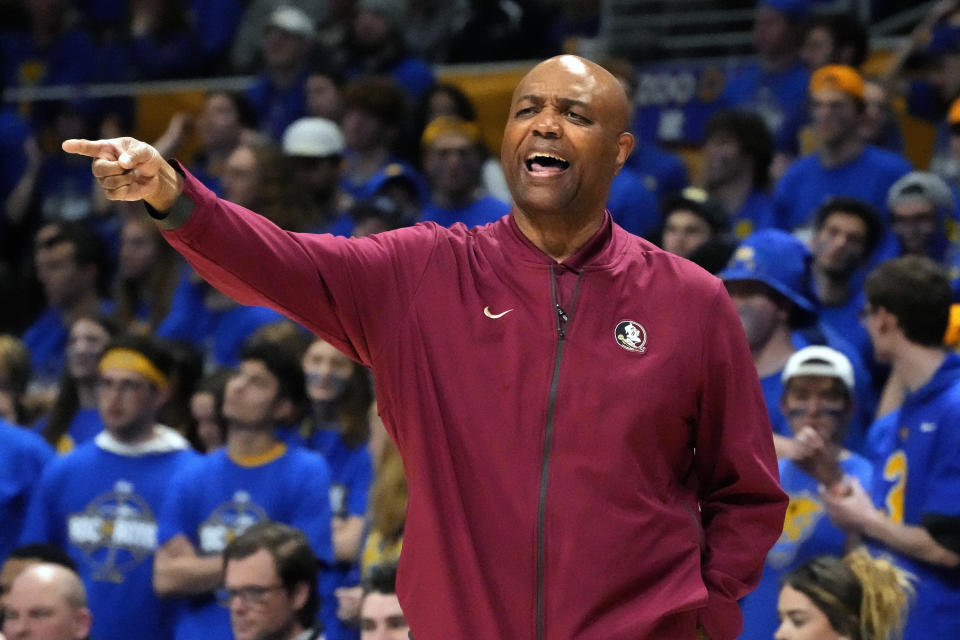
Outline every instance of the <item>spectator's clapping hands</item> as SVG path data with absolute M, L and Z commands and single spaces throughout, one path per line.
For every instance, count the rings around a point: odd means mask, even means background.
M 871 519 L 884 517 L 882 513 L 875 507 L 870 497 L 863 488 L 857 479 L 853 477 L 846 477 L 841 486 L 844 491 L 829 490 L 822 487 L 820 493 L 828 516 L 834 525 L 848 532 L 863 533 Z

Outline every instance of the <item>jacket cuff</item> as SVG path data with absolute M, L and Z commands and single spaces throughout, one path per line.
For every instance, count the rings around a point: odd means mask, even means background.
M 174 202 L 172 207 L 167 211 L 159 211 L 144 201 L 147 212 L 161 229 L 168 230 L 173 230 L 182 226 L 187 222 L 193 210 L 194 204 L 188 192 L 187 185 L 193 179 L 177 160 L 169 159 L 169 163 L 184 179 L 184 190 Z

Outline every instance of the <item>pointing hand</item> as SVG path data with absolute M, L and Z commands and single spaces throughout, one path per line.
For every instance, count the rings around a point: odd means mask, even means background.
M 94 141 L 79 139 L 65 140 L 62 145 L 64 151 L 94 158 L 92 172 L 108 199 L 127 201 L 144 200 L 160 211 L 169 209 L 181 189 L 181 179 L 178 173 L 163 159 L 155 148 L 130 136 L 111 139 Z

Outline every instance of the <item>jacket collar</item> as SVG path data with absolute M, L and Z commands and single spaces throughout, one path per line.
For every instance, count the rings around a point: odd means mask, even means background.
M 626 246 L 628 235 L 624 230 L 614 223 L 609 211 L 604 210 L 604 219 L 599 230 L 571 256 L 560 264 L 574 271 L 585 269 L 606 269 L 612 267 L 621 257 Z M 508 260 L 512 261 L 517 260 L 525 263 L 546 266 L 557 264 L 555 260 L 545 253 L 526 237 L 519 228 L 512 212 L 493 226 L 495 235 L 504 245 L 504 251 Z

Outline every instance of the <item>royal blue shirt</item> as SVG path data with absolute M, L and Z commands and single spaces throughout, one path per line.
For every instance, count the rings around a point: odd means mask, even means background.
M 0 418 L 0 524 L 0 565 L 4 562 L 9 552 L 15 548 L 27 511 L 28 502 L 37 484 L 44 467 L 54 456 L 53 450 L 41 437 L 27 429 L 8 423 Z
M 94 618 L 91 636 L 100 640 L 168 640 L 172 611 L 169 604 L 157 598 L 152 587 L 153 557 L 157 547 L 157 513 L 170 485 L 170 479 L 199 457 L 183 443 L 180 449 L 140 455 L 123 455 L 103 449 L 95 440 L 80 446 L 72 454 L 50 461 L 31 502 L 19 543 L 50 543 L 64 548 L 75 561 L 87 592 L 89 606 Z
M 301 447 L 289 447 L 281 443 L 274 453 L 262 462 L 246 466 L 231 460 L 224 449 L 213 452 L 168 482 L 167 498 L 161 511 L 159 526 L 159 541 L 161 545 L 181 533 L 191 542 L 199 555 L 220 554 L 231 540 L 257 521 L 272 520 L 293 526 L 303 531 L 317 557 L 330 565 L 333 561 L 331 524 L 329 467 L 322 457 Z M 182 600 L 175 626 L 175 639 L 180 640 L 232 640 L 228 611 L 216 603 L 211 594 Z M 324 594 L 323 609 L 327 620 L 334 605 L 331 587 Z
M 899 409 L 878 420 L 871 428 L 870 441 L 878 455 L 873 484 L 873 502 L 894 522 L 912 526 L 924 526 L 924 517 L 932 514 L 960 518 L 960 356 L 950 353 L 928 383 L 907 396 Z M 875 543 L 875 550 L 892 555 L 899 566 L 916 576 L 916 597 L 909 613 L 903 640 L 926 640 L 934 638 L 960 638 L 960 571 L 925 563 Z
M 898 179 L 913 169 L 904 157 L 867 145 L 861 154 L 846 164 L 834 167 L 824 167 L 817 153 L 809 154 L 790 165 L 776 186 L 774 193 L 774 207 L 777 227 L 790 231 L 809 226 L 818 207 L 829 197 L 840 195 L 855 197 L 867 201 L 880 212 L 886 211 L 887 194 L 891 185 Z
M 622 168 L 612 181 L 608 199 L 607 206 L 615 222 L 628 231 L 636 235 L 645 236 L 655 231 L 660 224 L 661 220 L 655 195 L 646 185 L 642 177 L 630 169 Z
M 481 226 L 495 221 L 510 212 L 510 205 L 492 196 L 482 196 L 465 207 L 457 208 L 446 208 L 431 204 L 423 208 L 420 220 L 434 222 L 441 226 L 448 227 L 458 222 L 462 222 L 469 228 Z
M 800 469 L 792 460 L 782 459 L 779 463 L 781 486 L 790 499 L 786 514 L 783 532 L 767 556 L 761 580 L 756 589 L 740 601 L 744 624 L 740 640 L 771 640 L 779 624 L 777 618 L 777 603 L 783 577 L 802 563 L 820 555 L 844 555 L 846 534 L 831 523 L 826 514 L 818 489 L 818 481 Z M 863 486 L 870 486 L 872 479 L 872 467 L 868 460 L 856 454 L 850 454 L 839 462 L 845 474 L 857 478 Z

